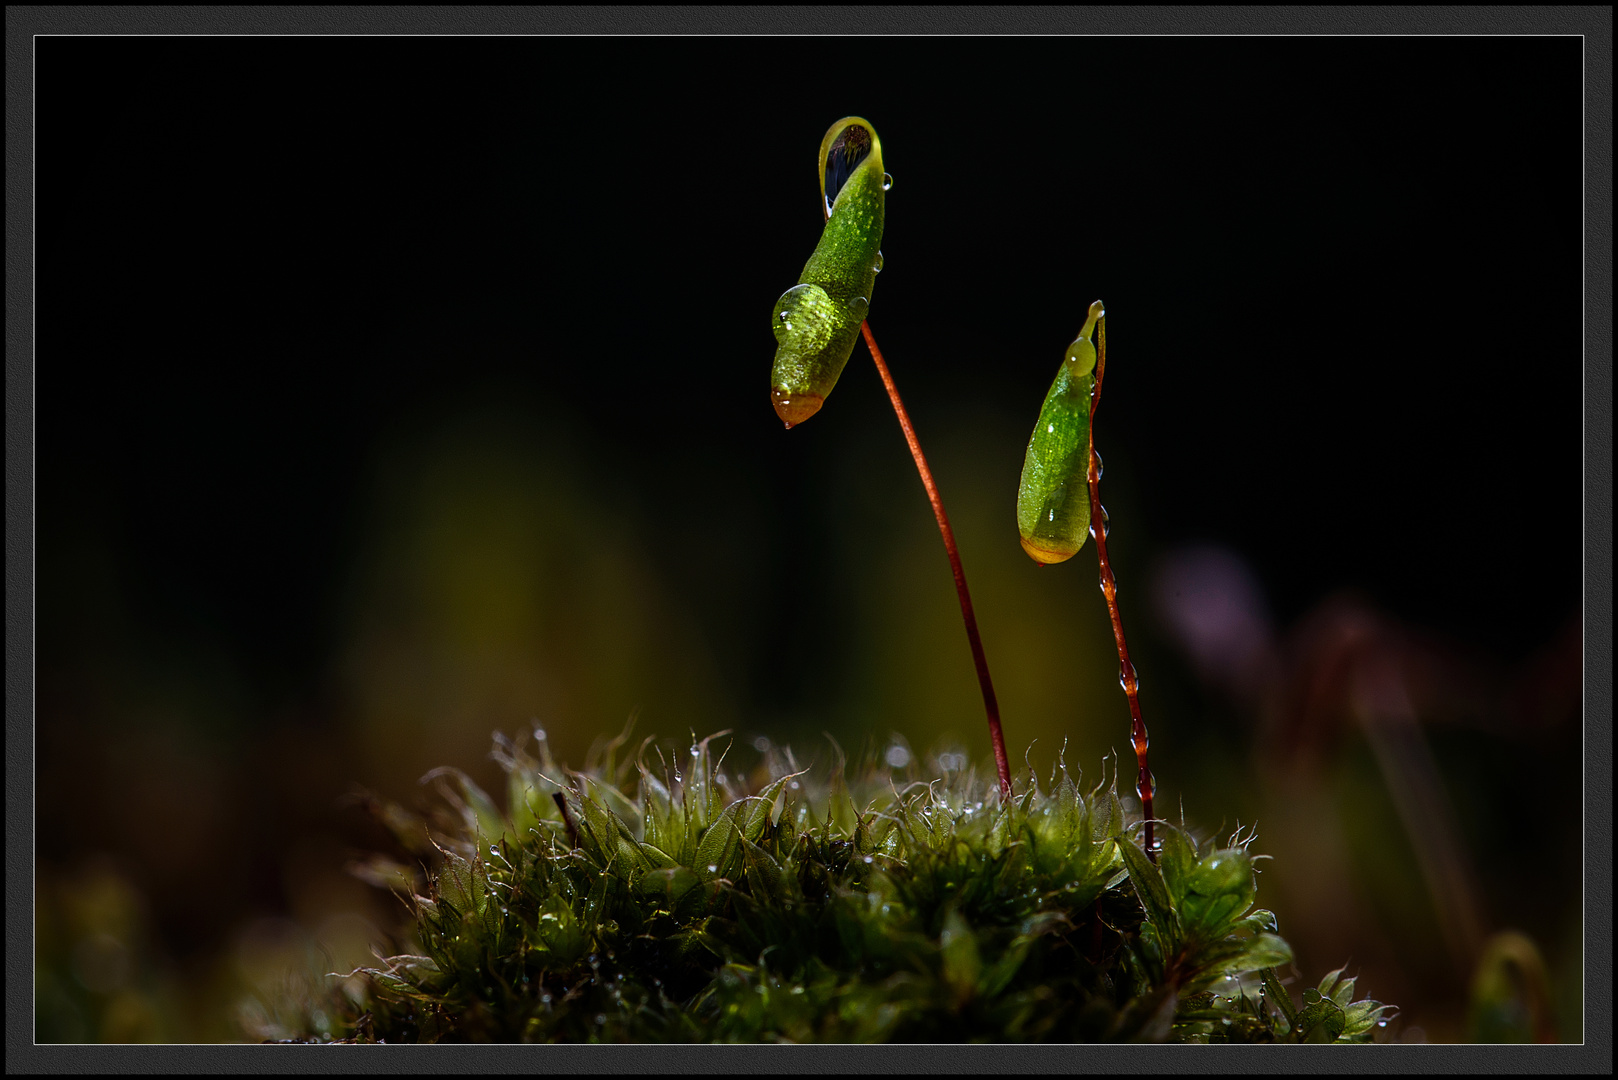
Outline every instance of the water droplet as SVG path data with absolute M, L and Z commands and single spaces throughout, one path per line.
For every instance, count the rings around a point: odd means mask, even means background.
M 800 785 L 798 781 L 792 781 L 790 784 L 790 788 L 793 790 L 800 790 Z
M 863 320 L 869 312 L 869 303 L 868 298 L 862 296 L 858 296 L 849 301 L 849 311 L 852 318 L 858 320 Z
M 677 768 L 674 772 L 674 779 L 677 783 L 682 781 L 683 777 L 680 771 Z
M 690 752 L 691 756 L 694 758 L 700 757 L 700 749 L 696 746 L 692 746 Z
M 540 1000 L 542 1004 L 548 1004 L 552 1001 L 552 997 L 549 993 L 541 994 Z
M 716 864 L 709 864 L 707 867 L 707 871 L 710 873 L 717 873 L 718 868 Z
M 759 736 L 753 740 L 753 745 L 756 750 L 761 753 L 766 752 L 770 749 L 770 740 L 764 736 Z
M 883 179 L 883 189 L 885 192 L 891 189 L 893 182 L 892 176 L 884 172 Z
M 873 267 L 874 273 L 881 273 L 884 267 L 884 259 L 881 251 L 879 250 L 876 255 L 875 261 Z
M 1385 1020 L 1380 1020 L 1377 1022 L 1377 1026 L 1383 1028 L 1387 1027 L 1389 1021 Z
M 868 865 L 873 863 L 873 856 L 868 855 L 863 858 L 863 862 Z
M 607 1018 L 606 1018 L 605 1014 L 601 1014 L 597 1013 L 595 1017 L 595 1023 L 599 1026 L 605 1024 Z

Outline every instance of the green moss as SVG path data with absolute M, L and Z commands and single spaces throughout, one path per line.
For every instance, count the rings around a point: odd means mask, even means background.
M 1221 847 L 1165 825 L 1155 864 L 1142 849 L 1112 782 L 1087 790 L 1061 766 L 1042 789 L 1031 774 L 1009 806 L 970 770 L 945 769 L 932 783 L 905 782 L 881 761 L 846 770 L 840 761 L 818 781 L 774 747 L 745 776 L 702 740 L 670 763 L 646 745 L 634 761 L 616 762 L 617 740 L 583 773 L 564 772 L 546 753 L 501 739 L 494 754 L 509 774 L 509 816 L 459 771 L 438 771 L 443 811 L 430 821 L 378 802 L 379 814 L 406 846 L 433 859 L 424 895 L 413 891 L 411 869 L 374 859 L 363 873 L 401 891 L 415 917 L 408 950 L 334 987 L 321 1012 L 342 1017 L 347 1037 L 365 1041 L 950 1041 L 983 1040 L 1368 1041 L 1387 1006 L 1350 1000 L 1354 982 L 1331 976 L 1296 1009 L 1274 974 L 1292 958 L 1270 912 L 1252 909 L 1256 888 L 1249 836 Z

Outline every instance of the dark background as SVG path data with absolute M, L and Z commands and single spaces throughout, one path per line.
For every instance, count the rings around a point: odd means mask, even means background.
M 1404 1006 L 1406 1035 L 1462 1039 L 1469 958 L 1434 944 L 1447 917 L 1389 769 L 1354 729 L 1284 705 L 1319 666 L 1319 627 L 1354 622 L 1402 658 L 1485 930 L 1526 929 L 1550 964 L 1558 1035 L 1578 1038 L 1582 412 L 1581 52 L 1577 39 L 39 39 L 37 44 L 38 841 L 41 897 L 113 896 L 43 918 L 42 1038 L 236 1038 L 227 1019 L 197 1019 L 302 942 L 343 955 L 397 914 L 342 873 L 345 856 L 382 840 L 342 797 L 356 781 L 406 801 L 427 768 L 452 763 L 498 789 L 487 738 L 540 721 L 569 761 L 638 712 L 638 734 L 763 733 L 822 757 L 823 737 L 988 751 L 946 562 L 897 427 L 861 345 L 822 414 L 788 434 L 768 407 L 769 313 L 819 236 L 814 154 L 828 124 L 852 112 L 873 122 L 894 180 L 872 320 L 955 520 L 1014 750 L 1045 770 L 1059 745 L 1092 776 L 1128 730 L 1092 554 L 1040 571 L 1018 551 L 1012 512 L 1023 449 L 1044 392 L 1091 299 L 1108 301 L 1109 369 L 1097 433 L 1124 612 L 1142 679 L 1161 801 L 1207 831 L 1259 817 L 1259 849 L 1275 854 L 1276 907 L 1306 983 L 1349 960 L 1372 995 Z M 1266 842 L 1265 821 L 1292 813 L 1281 774 L 1327 790 L 1338 869 L 1355 900 L 1323 927 L 1284 886 L 1289 849 Z M 1222 565 L 1258 631 L 1249 678 L 1211 670 L 1176 626 L 1172 581 Z M 130 954 L 118 979 L 96 967 L 109 939 Z

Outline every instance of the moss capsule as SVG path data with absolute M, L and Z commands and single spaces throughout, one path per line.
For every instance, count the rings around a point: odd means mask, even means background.
M 815 414 L 835 385 L 850 356 L 869 306 L 876 276 L 880 268 L 886 182 L 879 139 L 869 123 L 858 117 L 847 117 L 833 124 L 822 141 L 820 156 L 822 204 L 826 222 L 821 238 L 795 285 L 776 302 L 771 324 L 778 344 L 772 372 L 771 397 L 777 414 L 789 428 Z
M 1030 557 L 1042 564 L 1063 562 L 1081 550 L 1089 531 L 1091 514 L 1088 487 L 1090 406 L 1097 351 L 1090 339 L 1097 320 L 1105 313 L 1101 301 L 1091 305 L 1086 321 L 1076 340 L 1071 344 L 1046 397 L 1028 445 L 1018 493 L 1017 516 L 1021 544 Z

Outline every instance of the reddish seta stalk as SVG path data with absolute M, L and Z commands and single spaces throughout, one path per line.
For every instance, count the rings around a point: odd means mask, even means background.
M 956 542 L 937 488 L 897 389 L 867 322 L 862 321 L 861 330 L 905 437 L 933 510 L 952 569 L 959 601 L 985 707 L 997 769 L 1002 800 L 1009 804 L 1012 794 L 1009 766 L 997 704 Z
M 1094 449 L 1094 420 L 1100 398 L 1105 367 L 1105 316 L 1101 315 L 1097 328 L 1097 362 L 1090 406 L 1088 484 L 1091 509 L 1091 535 L 1095 538 L 1100 569 L 1100 586 L 1106 600 L 1119 658 L 1119 680 L 1128 700 L 1131 716 L 1131 737 L 1138 764 L 1137 789 L 1143 812 L 1145 849 L 1149 858 L 1156 862 L 1153 821 L 1153 797 L 1156 785 L 1148 763 L 1149 736 L 1139 707 L 1137 674 L 1129 656 L 1118 603 L 1116 581 L 1108 559 L 1106 515 L 1099 496 L 1100 460 Z

